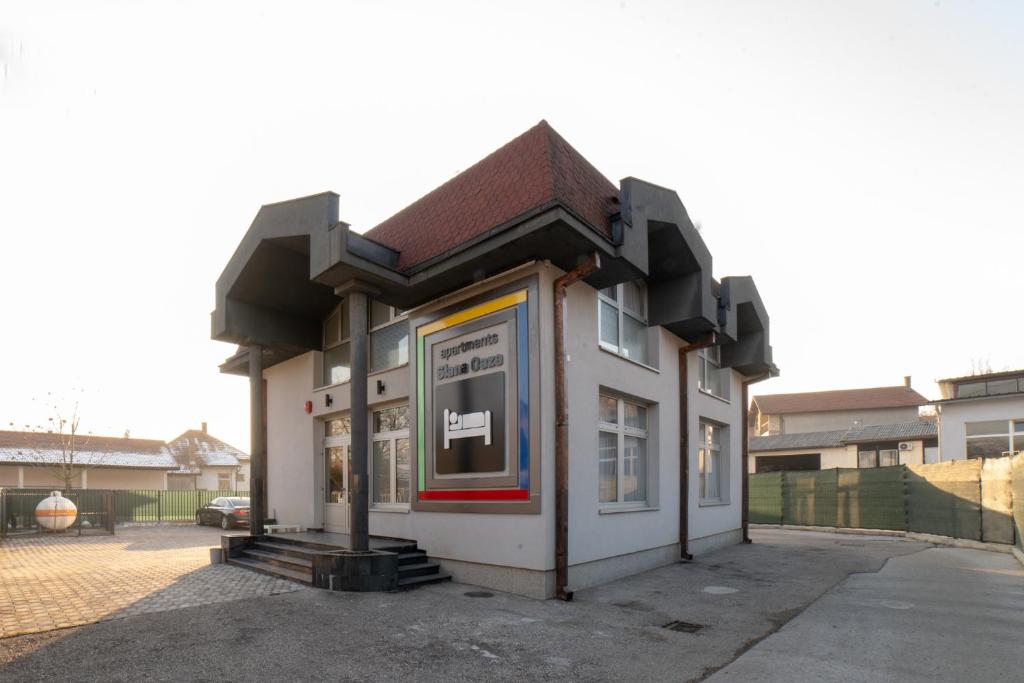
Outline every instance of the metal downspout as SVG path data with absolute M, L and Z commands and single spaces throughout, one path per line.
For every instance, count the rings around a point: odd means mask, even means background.
M 600 265 L 599 255 L 595 252 L 583 263 L 555 280 L 554 287 L 555 396 L 556 416 L 555 451 L 555 557 L 556 598 L 567 602 L 572 599 L 572 592 L 568 590 L 568 503 L 569 493 L 568 426 L 569 422 L 565 362 L 565 300 L 567 287 L 598 269 Z
M 680 348 L 678 353 L 679 377 L 680 431 L 679 451 L 680 455 L 680 494 L 679 531 L 680 561 L 688 561 L 694 559 L 688 551 L 688 540 L 689 536 L 688 521 L 689 491 L 689 468 L 688 375 L 687 356 L 689 352 L 713 345 L 715 341 L 715 334 L 711 332 L 697 342 Z

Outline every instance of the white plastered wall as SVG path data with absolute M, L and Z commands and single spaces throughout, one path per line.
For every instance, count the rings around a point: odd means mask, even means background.
M 991 397 L 985 399 L 967 400 L 960 402 L 938 404 L 939 414 L 939 456 L 941 461 L 966 459 L 966 423 L 994 420 L 1024 420 L 1024 397 L 1017 396 Z
M 267 382 L 267 489 L 268 515 L 283 523 L 297 523 L 307 527 L 314 527 L 318 516 L 314 508 L 321 498 L 316 495 L 314 472 L 318 449 L 314 437 L 314 421 L 303 409 L 305 401 L 312 399 L 314 352 L 309 352 L 264 370 L 264 377 Z

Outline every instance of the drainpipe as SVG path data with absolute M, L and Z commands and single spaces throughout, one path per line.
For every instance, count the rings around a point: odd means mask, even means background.
M 555 453 L 555 536 L 556 598 L 567 602 L 572 599 L 572 592 L 567 590 L 568 580 L 568 501 L 569 495 L 568 428 L 569 423 L 565 363 L 565 300 L 567 287 L 601 267 L 599 256 L 595 251 L 585 262 L 555 280 L 554 285 L 555 400 L 556 414 Z
M 679 449 L 680 457 L 680 492 L 679 531 L 680 561 L 688 561 L 694 559 L 688 551 L 689 464 L 688 377 L 687 356 L 689 352 L 713 345 L 715 340 L 714 332 L 710 332 L 700 340 L 692 344 L 680 348 L 678 354 L 679 393 L 680 413 L 679 417 L 680 433 Z
M 748 390 L 748 385 L 762 381 L 771 377 L 772 373 L 768 372 L 750 379 L 745 379 L 742 383 L 742 404 L 744 408 L 744 418 L 742 430 L 742 465 L 743 469 L 742 476 L 742 506 L 741 510 L 742 542 L 749 545 L 751 541 L 749 534 L 749 428 L 750 414 Z

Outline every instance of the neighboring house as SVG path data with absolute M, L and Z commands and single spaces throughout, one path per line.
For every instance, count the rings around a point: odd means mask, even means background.
M 913 389 L 908 375 L 903 385 L 871 388 L 754 396 L 750 412 L 750 435 L 755 436 L 767 436 L 844 430 L 867 426 L 916 422 L 919 418 L 919 407 L 929 404 L 929 400 Z
M 942 461 L 1010 455 L 1024 450 L 1024 369 L 951 378 L 938 380 L 941 399 L 934 402 L 939 416 L 939 454 Z
M 249 455 L 209 434 L 207 423 L 203 422 L 200 430 L 188 430 L 167 444 L 178 466 L 168 473 L 168 490 L 192 490 L 246 491 L 249 487 Z
M 905 377 L 903 386 L 756 396 L 752 402 L 750 413 L 750 459 L 747 466 L 751 472 L 827 469 L 837 467 L 875 467 L 899 464 L 920 464 L 937 460 L 937 429 L 934 421 L 919 418 L 919 408 L 928 404 L 928 399 L 911 388 L 910 377 Z
M 166 489 L 167 470 L 177 465 L 163 441 L 144 439 L 77 435 L 73 462 L 80 465 L 72 468 L 76 475 L 72 485 L 76 488 L 97 489 Z M 64 484 L 54 471 L 66 459 L 58 435 L 51 433 L 3 431 L 0 434 L 0 486 L 27 488 L 61 488 Z
M 901 464 L 922 464 L 936 461 L 937 425 L 933 420 L 919 420 L 914 422 L 861 427 L 845 430 L 751 437 L 749 446 L 750 458 L 748 465 L 750 472 L 767 472 L 785 470 L 815 470 L 839 467 L 850 468 L 880 467 Z
M 544 598 L 664 565 L 742 540 L 743 430 L 748 383 L 774 375 L 767 313 L 751 277 L 713 278 L 710 252 L 675 192 L 631 177 L 613 184 L 543 122 L 366 233 L 358 234 L 338 219 L 339 196 L 329 193 L 262 206 L 217 283 L 212 337 L 241 345 L 221 371 L 248 376 L 255 429 L 253 455 L 253 489 L 266 482 L 266 517 L 328 531 L 414 540 L 459 580 Z M 555 386 L 564 375 L 567 448 L 559 451 Z M 565 288 L 565 305 L 556 304 L 559 279 L 568 273 L 579 280 Z M 366 457 L 368 491 L 352 485 Z M 564 355 L 556 354 L 558 325 L 564 325 Z M 556 506 L 556 489 L 567 493 L 565 507 Z

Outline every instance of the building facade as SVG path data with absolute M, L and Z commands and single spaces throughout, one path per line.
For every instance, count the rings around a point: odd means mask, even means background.
M 939 415 L 939 450 L 941 460 L 953 460 L 1012 455 L 1024 450 L 1024 370 L 1010 371 L 949 378 L 938 380 L 941 398 L 934 403 Z
M 936 422 L 919 416 L 919 408 L 929 401 L 911 387 L 910 377 L 904 377 L 904 385 L 873 388 L 756 396 L 752 402 L 750 414 L 750 459 L 747 464 L 751 472 L 830 469 L 836 467 L 859 468 L 935 462 L 938 458 Z
M 742 540 L 746 385 L 777 373 L 772 361 L 767 313 L 751 277 L 712 278 L 710 254 L 675 192 L 628 177 L 616 188 L 543 121 L 534 128 L 362 236 L 338 220 L 338 197 L 328 193 L 262 208 L 218 282 L 213 338 L 240 344 L 221 370 L 250 376 L 253 422 L 252 505 L 279 522 L 350 535 L 356 551 L 369 535 L 414 540 L 460 581 L 541 597 L 569 597 L 573 591 Z

